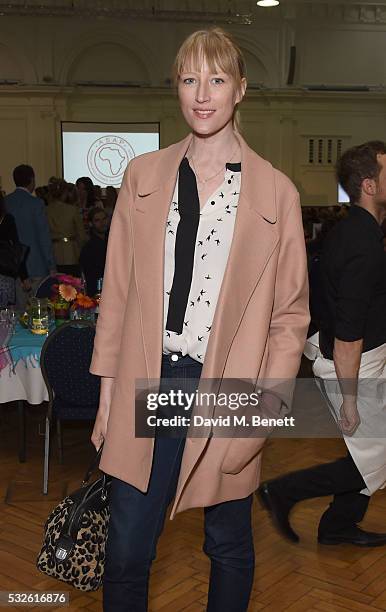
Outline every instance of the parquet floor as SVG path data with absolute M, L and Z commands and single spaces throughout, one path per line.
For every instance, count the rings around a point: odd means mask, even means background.
M 351 546 L 323 547 L 317 545 L 315 538 L 318 519 L 328 500 L 316 499 L 297 505 L 293 515 L 293 526 L 302 536 L 300 545 L 292 545 L 282 540 L 273 529 L 266 513 L 255 502 L 254 519 L 257 564 L 253 594 L 249 612 L 265 611 L 310 612 L 378 612 L 386 609 L 386 547 L 362 550 Z M 42 527 L 49 511 L 57 502 L 44 500 L 40 494 L 41 484 L 43 439 L 37 431 L 43 414 L 39 408 L 30 408 L 28 415 L 28 455 L 26 464 L 19 464 L 17 457 L 17 424 L 15 408 L 0 406 L 0 590 L 70 590 L 67 586 L 47 578 L 35 569 L 35 558 L 41 543 Z M 158 557 L 153 567 L 150 595 L 150 612 L 203 612 L 205 608 L 209 563 L 201 550 L 202 514 L 201 510 L 190 510 L 167 522 L 158 550 Z M 335 440 L 283 440 L 271 440 L 265 450 L 264 477 L 271 477 L 287 471 L 334 459 L 342 453 L 342 443 Z M 69 490 L 76 488 L 92 453 L 88 440 L 87 426 L 83 424 L 64 429 L 65 459 L 63 466 L 57 464 L 56 452 L 52 453 L 50 480 L 51 496 L 59 495 L 64 485 Z M 386 492 L 378 492 L 373 498 L 364 524 L 367 529 L 386 530 Z M 101 611 L 101 593 L 83 594 L 72 589 L 70 608 L 55 608 L 71 610 Z M 27 483 L 8 490 L 11 482 Z M 37 610 L 37 608 L 7 608 L 7 610 Z

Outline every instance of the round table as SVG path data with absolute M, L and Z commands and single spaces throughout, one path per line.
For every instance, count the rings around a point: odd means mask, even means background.
M 40 366 L 40 356 L 42 347 L 47 337 L 33 334 L 18 324 L 13 335 L 5 326 L 0 326 L 0 405 L 9 402 L 17 402 L 18 406 L 19 434 L 19 461 L 23 463 L 26 459 L 26 423 L 25 410 L 26 404 L 37 405 L 48 399 L 48 393 L 43 378 Z
M 0 331 L 0 349 L 1 353 L 0 366 L 0 404 L 13 401 L 26 401 L 30 404 L 36 405 L 48 400 L 47 389 L 43 379 L 40 367 L 40 355 L 46 336 L 35 335 L 18 324 L 13 335 L 4 338 L 4 329 Z

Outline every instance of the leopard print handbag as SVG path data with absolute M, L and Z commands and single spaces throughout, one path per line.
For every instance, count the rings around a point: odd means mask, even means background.
M 51 513 L 47 520 L 45 527 L 43 545 L 37 559 L 37 568 L 47 575 L 65 582 L 82 591 L 95 591 L 101 586 L 103 578 L 106 542 L 109 518 L 108 500 L 110 485 L 110 479 L 105 475 L 90 484 L 87 483 L 94 468 L 90 468 L 87 473 L 80 489 L 66 497 Z M 97 457 L 98 461 L 101 452 L 100 448 Z

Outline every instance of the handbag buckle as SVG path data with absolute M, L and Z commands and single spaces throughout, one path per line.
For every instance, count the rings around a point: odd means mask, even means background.
M 65 549 L 60 547 L 56 549 L 55 556 L 57 559 L 62 561 L 65 560 L 68 554 L 68 551 Z
M 67 559 L 67 558 L 71 552 L 74 543 L 70 537 L 65 537 L 61 536 L 58 541 L 55 550 L 55 557 L 57 561 L 61 562 Z

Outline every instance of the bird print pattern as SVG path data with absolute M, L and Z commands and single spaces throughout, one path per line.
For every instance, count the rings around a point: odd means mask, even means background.
M 178 207 L 178 176 L 166 224 L 165 241 L 164 294 L 164 326 L 163 353 L 179 352 L 203 363 L 210 334 L 217 303 L 233 237 L 241 183 L 241 165 L 232 164 L 231 168 L 225 168 L 223 184 L 209 197 L 201 210 L 195 249 L 193 275 L 185 313 L 183 329 L 181 334 L 166 329 L 170 290 L 173 282 L 175 263 L 175 241 L 180 217 Z

